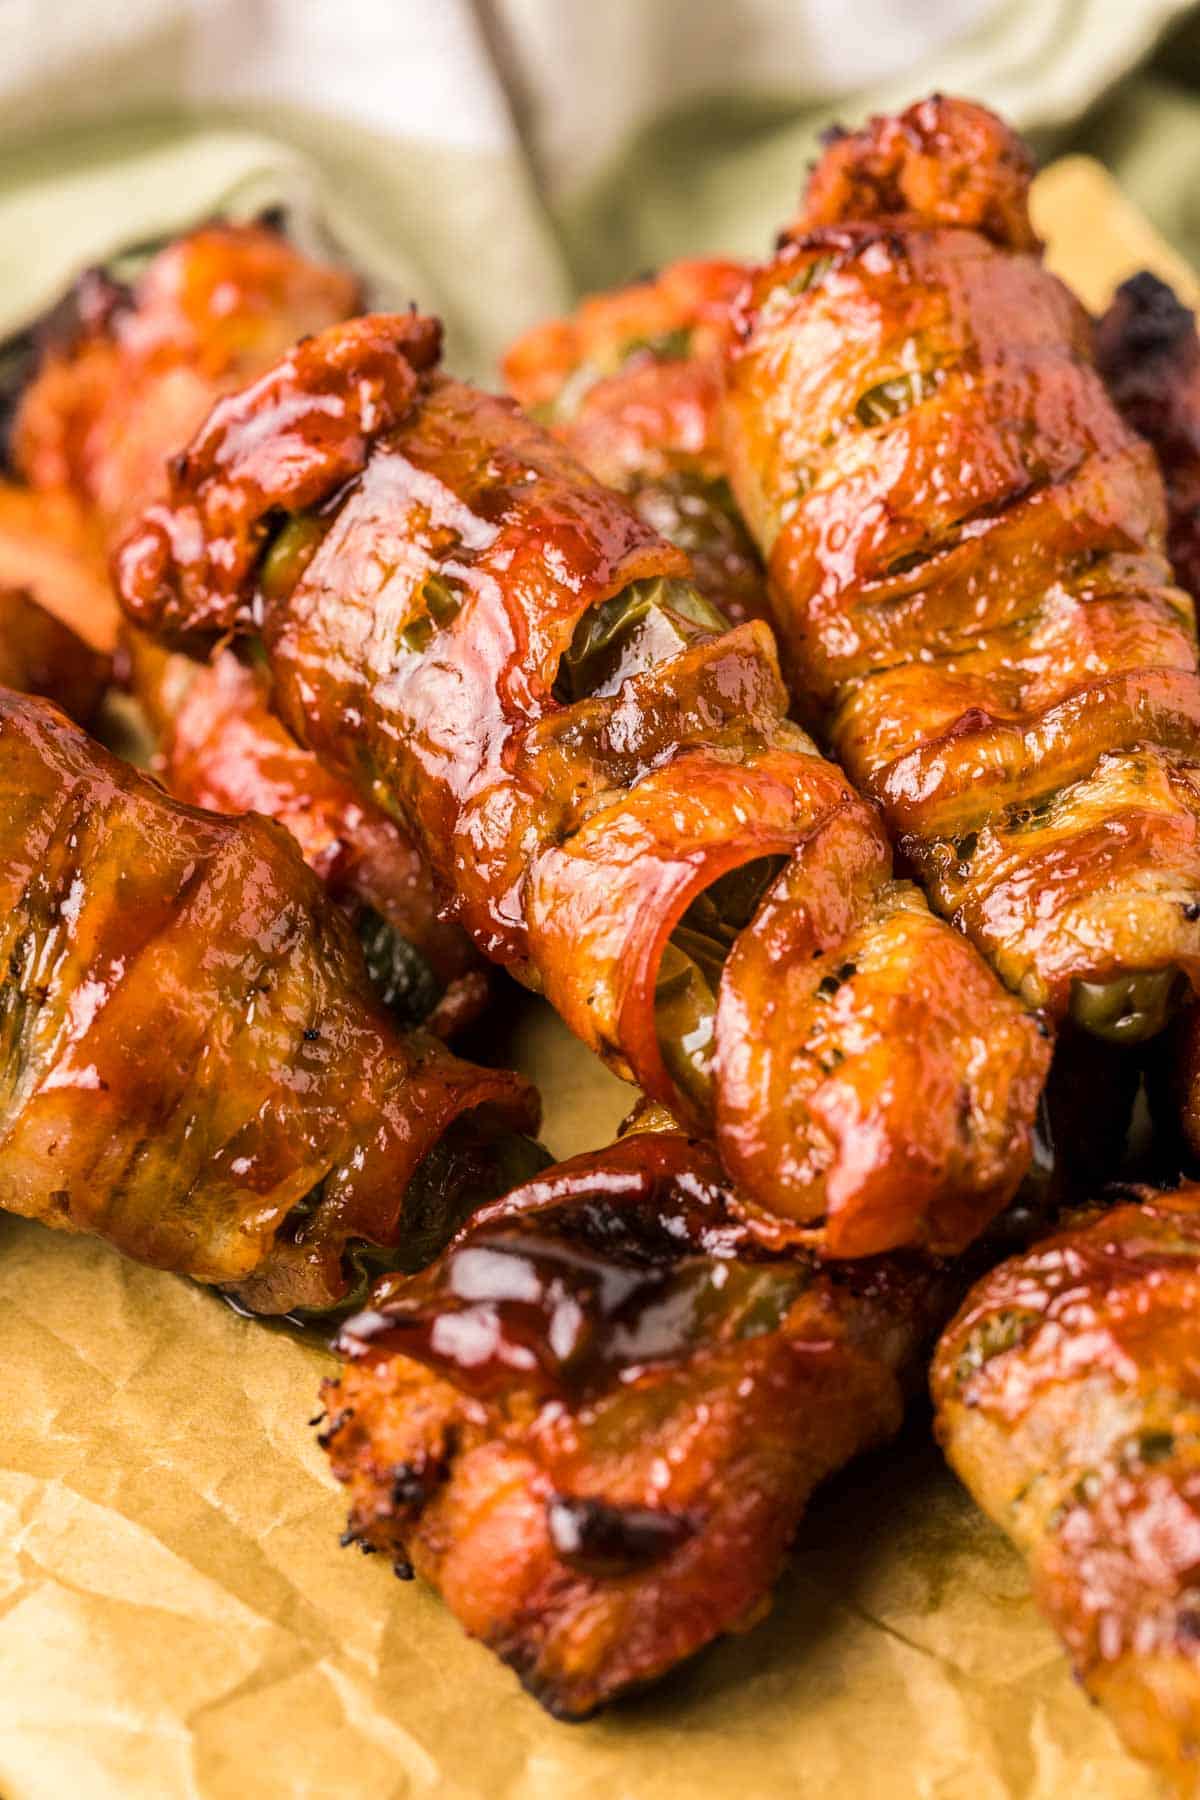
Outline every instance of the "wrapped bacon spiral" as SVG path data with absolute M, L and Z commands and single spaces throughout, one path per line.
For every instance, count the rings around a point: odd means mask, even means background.
M 295 339 L 345 317 L 355 307 L 358 283 L 345 271 L 309 260 L 269 227 L 217 225 L 191 232 L 154 254 L 132 287 L 96 271 L 84 276 L 41 330 L 41 356 L 16 412 L 12 455 L 37 500 L 68 500 L 91 521 L 96 536 L 112 544 L 135 511 L 165 490 L 167 459 L 198 426 L 217 397 L 268 367 Z M 228 651 L 210 668 L 180 656 L 169 656 L 127 627 L 122 652 L 131 685 L 159 739 L 155 770 L 177 797 L 222 811 L 258 810 L 286 825 L 330 890 L 354 916 L 374 974 L 402 1024 L 421 1024 L 446 1036 L 467 1023 L 486 1005 L 489 983 L 464 934 L 441 923 L 429 869 L 405 832 L 305 753 L 270 711 L 264 678 Z M 0 572 L 4 564 L 3 511 L 0 507 Z
M 0 691 L 0 1165 L 0 1207 L 61 1229 L 94 1233 L 136 1259 L 220 1285 L 254 1311 L 323 1310 L 349 1298 L 373 1257 L 414 1268 L 430 1258 L 480 1197 L 504 1190 L 525 1158 L 516 1134 L 537 1125 L 536 1097 L 518 1076 L 475 1068 L 448 1055 L 433 1038 L 401 1038 L 375 1000 L 352 933 L 283 830 L 256 816 L 222 817 L 184 806 L 96 745 L 46 703 Z
M 1150 449 L 1121 421 L 1093 361 L 1090 321 L 1064 286 L 1041 267 L 1025 207 L 1030 165 L 1016 138 L 982 108 L 938 97 L 834 142 L 816 170 L 799 220 L 774 261 L 751 278 L 727 361 L 726 438 L 732 484 L 769 567 L 772 596 L 798 680 L 850 777 L 875 799 L 938 910 L 963 928 L 1016 993 L 1119 1043 L 1153 1035 L 1200 972 L 1200 699 L 1193 613 L 1165 558 L 1163 491 Z
M 417 317 L 366 317 L 301 344 L 271 374 L 221 403 L 172 467 L 170 496 L 132 531 L 117 559 L 124 606 L 140 626 L 191 642 L 261 631 L 280 715 L 318 757 L 413 829 L 476 944 L 548 997 L 579 1036 L 651 1095 L 717 1135 L 725 1161 L 772 1228 L 820 1226 L 833 1254 L 864 1254 L 910 1241 L 962 1245 L 1014 1190 L 1029 1156 L 1029 1125 L 1049 1052 L 1043 1036 L 958 937 L 935 921 L 910 887 L 891 881 L 888 851 L 872 812 L 790 721 L 770 631 L 756 620 L 730 630 L 690 582 L 687 561 L 514 407 L 440 374 L 436 323 Z
M 940 1343 L 933 1378 L 939 1435 L 953 1466 L 984 1509 L 1012 1537 L 1030 1563 L 1038 1599 L 1063 1639 L 1086 1691 L 1108 1711 L 1130 1750 L 1153 1761 L 1186 1794 L 1194 1794 L 1200 1730 L 1200 1188 L 1191 1185 L 1174 1194 L 1135 1189 L 1109 1210 L 1083 1218 L 987 1275 L 975 1288 Z
M 723 348 L 730 306 L 748 274 L 737 262 L 682 261 L 630 286 L 586 299 L 570 318 L 551 320 L 529 331 L 510 348 L 504 359 L 505 384 L 531 415 L 550 426 L 597 479 L 626 493 L 637 513 L 650 527 L 689 553 L 696 585 L 732 623 L 769 615 L 764 570 L 735 506 L 725 474 L 721 418 Z

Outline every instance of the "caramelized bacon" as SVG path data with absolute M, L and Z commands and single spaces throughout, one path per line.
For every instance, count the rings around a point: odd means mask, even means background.
M 626 493 L 639 516 L 653 529 L 690 553 L 696 586 L 733 622 L 769 615 L 762 565 L 736 510 L 725 476 L 720 414 L 722 384 L 721 359 L 729 309 L 748 273 L 741 264 L 716 260 L 679 262 L 626 288 L 586 299 L 571 318 L 552 320 L 528 332 L 511 347 L 503 361 L 507 387 L 532 415 L 553 428 L 597 479 Z
M 301 257 L 278 233 L 264 226 L 220 224 L 188 233 L 154 256 L 132 290 L 98 270 L 87 272 L 46 324 L 36 374 L 21 398 L 12 432 L 11 458 L 15 469 L 36 489 L 72 491 L 100 516 L 105 537 L 112 541 L 143 505 L 163 488 L 163 460 L 195 431 L 218 393 L 242 386 L 286 351 L 295 340 L 354 313 L 359 297 L 358 283 L 348 272 Z
M 349 914 L 363 943 L 376 988 L 402 1026 L 419 1026 L 449 1039 L 482 1013 L 489 999 L 489 978 L 462 930 L 441 920 L 428 866 L 409 836 L 302 747 L 271 710 L 269 676 L 223 649 L 208 666 L 166 651 L 141 632 L 130 634 L 135 689 L 147 710 L 157 715 L 159 742 L 153 767 L 172 794 L 194 805 L 225 813 L 260 812 L 287 828 L 335 901 Z
M 836 142 L 818 167 L 798 224 L 745 291 L 727 364 L 727 443 L 732 484 L 769 567 L 772 593 L 799 685 L 820 710 L 822 727 L 854 782 L 874 798 L 937 908 L 965 930 L 1015 993 L 1119 1042 L 1155 1034 L 1200 970 L 1200 700 L 1193 613 L 1164 556 L 1164 497 L 1151 452 L 1119 418 L 1093 361 L 1090 322 L 1067 290 L 1041 267 L 1025 209 L 1029 159 L 997 119 L 963 102 L 935 99 Z
M 41 362 L 18 410 L 13 457 L 33 486 L 30 501 L 72 505 L 92 522 L 96 537 L 113 543 L 138 509 L 165 491 L 167 461 L 200 425 L 217 397 L 260 375 L 296 340 L 344 317 L 354 309 L 358 286 L 346 272 L 309 261 L 266 227 L 213 226 L 186 235 L 153 257 L 133 289 L 95 272 L 85 276 L 44 330 Z M 211 669 L 179 655 L 169 657 L 139 634 L 127 629 L 123 653 L 135 692 L 160 740 L 155 770 L 178 797 L 223 811 L 259 810 L 289 827 L 309 861 L 355 918 L 399 1018 L 447 1035 L 465 1026 L 486 1004 L 489 983 L 462 931 L 441 923 L 429 870 L 405 832 L 305 753 L 271 712 L 265 681 L 227 655 Z M 0 573 L 4 564 L 4 510 L 0 504 Z
M 0 1055 L 0 1207 L 62 1229 L 94 1233 L 134 1258 L 221 1285 L 255 1311 L 321 1310 L 344 1300 L 360 1278 L 356 1264 L 376 1253 L 411 1268 L 430 1258 L 479 1197 L 509 1185 L 510 1136 L 536 1124 L 536 1097 L 517 1076 L 477 1069 L 450 1056 L 433 1039 L 401 1037 L 378 1006 L 349 926 L 304 864 L 290 835 L 258 816 L 223 817 L 184 806 L 91 742 L 51 706 L 3 691 L 0 705 Z
M 1086 1691 L 1107 1710 L 1131 1751 L 1152 1761 L 1184 1794 L 1193 1792 L 1200 1737 L 1200 1188 L 1191 1185 L 1173 1194 L 1134 1189 L 1125 1203 L 1079 1221 L 981 1280 L 942 1339 L 932 1376 L 940 1436 L 953 1466 L 984 1509 L 1011 1536 L 1029 1561 L 1039 1602 L 1062 1637 Z
M 767 1215 L 764 1230 L 820 1226 L 832 1254 L 866 1254 L 908 1241 L 955 1248 L 1000 1207 L 1020 1181 L 1049 1046 L 959 937 L 932 921 L 910 890 L 891 884 L 888 852 L 872 813 L 789 720 L 770 631 L 757 620 L 730 630 L 688 581 L 688 562 L 515 408 L 431 369 L 434 327 L 417 317 L 375 317 L 313 338 L 250 390 L 217 405 L 198 438 L 172 466 L 170 500 L 148 510 L 117 558 L 124 603 L 137 624 L 165 635 L 262 631 L 281 717 L 325 763 L 413 829 L 477 945 L 549 998 L 580 1037 L 657 1099 L 718 1134 L 728 1166 Z M 905 987 L 888 975 L 893 949 L 918 975 Z M 844 865 L 856 869 L 852 902 L 836 895 Z
M 346 1366 L 323 1394 L 329 1421 L 320 1438 L 351 1498 L 348 1538 L 432 1583 L 467 1629 L 513 1666 L 532 1693 L 557 1716 L 575 1718 L 658 1676 L 726 1631 L 748 1629 L 761 1615 L 814 1485 L 857 1453 L 893 1434 L 950 1285 L 945 1273 L 912 1257 L 828 1269 L 803 1252 L 772 1256 L 747 1230 L 712 1153 L 672 1131 L 636 1134 L 548 1171 L 477 1216 L 424 1276 L 383 1281 L 337 1341 Z

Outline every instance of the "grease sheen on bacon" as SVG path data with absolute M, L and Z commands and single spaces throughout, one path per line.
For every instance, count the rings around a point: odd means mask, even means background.
M 983 108 L 938 97 L 834 142 L 815 171 L 803 210 L 773 263 L 753 275 L 727 361 L 727 441 L 733 487 L 769 565 L 772 593 L 790 655 L 840 761 L 882 810 L 938 909 L 965 929 L 1016 993 L 1118 1038 L 1152 1034 L 1200 968 L 1200 782 L 1196 769 L 1200 704 L 1193 611 L 1165 560 L 1163 491 L 1151 451 L 1119 417 L 1093 361 L 1090 321 L 1064 286 L 1041 267 L 1026 208 L 1030 163 L 1016 138 Z
M 501 1656 L 554 1714 L 574 1718 L 662 1674 L 724 1632 L 745 1630 L 761 1617 L 813 1487 L 854 1455 L 894 1434 L 952 1284 L 946 1272 L 911 1255 L 831 1267 L 804 1253 L 771 1254 L 746 1231 L 712 1151 L 674 1132 L 642 1132 L 556 1167 L 484 1211 L 424 1276 L 379 1284 L 366 1311 L 343 1328 L 338 1343 L 346 1365 L 323 1392 L 328 1418 L 321 1440 L 351 1499 L 348 1538 L 430 1581 L 467 1629 Z
M 735 506 L 725 475 L 721 420 L 722 356 L 730 306 L 748 274 L 744 265 L 715 259 L 681 261 L 625 288 L 587 298 L 569 318 L 550 320 L 530 330 L 512 345 L 503 360 L 506 386 L 532 415 L 551 427 L 599 480 L 626 493 L 643 521 L 689 553 L 697 587 L 718 605 L 731 623 L 769 615 L 764 570 Z
M 987 1275 L 974 1289 L 940 1343 L 932 1377 L 939 1436 L 954 1468 L 983 1508 L 1012 1537 L 1029 1562 L 1038 1600 L 1062 1638 L 1085 1690 L 1108 1711 L 1130 1750 L 1149 1759 L 1183 1794 L 1194 1794 L 1200 1734 L 1200 1190 L 1192 1185 L 1170 1194 L 1138 1189 L 1107 1211 L 1084 1217 Z
M 358 284 L 346 271 L 310 260 L 268 226 L 215 225 L 192 231 L 156 253 L 131 287 L 95 271 L 84 276 L 42 328 L 39 364 L 18 408 L 13 437 L 13 461 L 31 485 L 30 502 L 70 501 L 109 546 L 140 507 L 166 490 L 166 462 L 203 420 L 216 398 L 266 369 L 294 340 L 346 317 L 356 306 Z M 448 1035 L 476 1016 L 487 1002 L 487 979 L 464 934 L 441 923 L 427 866 L 405 833 L 303 751 L 271 712 L 263 679 L 227 652 L 210 668 L 180 656 L 168 656 L 127 627 L 123 654 L 133 689 L 159 739 L 155 771 L 179 798 L 226 811 L 258 810 L 286 825 L 339 901 L 355 915 L 398 1018 Z M 4 509 L 0 505 L 0 572 L 5 562 Z
M 872 811 L 789 721 L 771 633 L 757 620 L 727 631 L 691 587 L 687 561 L 514 407 L 439 373 L 437 324 L 419 317 L 358 320 L 303 344 L 258 383 L 220 404 L 172 469 L 170 502 L 150 509 L 118 558 L 124 604 L 137 623 L 187 640 L 262 629 L 280 715 L 320 758 L 414 830 L 477 944 L 548 998 L 583 1039 L 657 1099 L 717 1132 L 728 1165 L 775 1229 L 821 1224 L 833 1253 L 863 1254 L 908 1241 L 960 1246 L 1009 1198 L 1029 1158 L 1029 1128 L 1049 1046 L 959 937 L 935 922 L 911 887 L 891 882 L 889 855 Z M 759 897 L 728 884 L 751 864 L 770 891 Z M 665 1030 L 666 1010 L 691 1005 L 685 1029 Z M 307 552 L 295 568 L 279 550 L 296 540 Z
M 58 1228 L 97 1234 L 131 1257 L 225 1287 L 256 1311 L 320 1310 L 344 1299 L 355 1283 L 354 1254 L 380 1247 L 411 1267 L 430 1257 L 476 1199 L 508 1134 L 536 1125 L 536 1097 L 518 1076 L 479 1069 L 453 1058 L 432 1038 L 400 1036 L 375 1000 L 353 935 L 284 830 L 257 816 L 225 817 L 186 807 L 96 745 L 49 704 L 0 690 L 0 1126 L 0 1207 Z

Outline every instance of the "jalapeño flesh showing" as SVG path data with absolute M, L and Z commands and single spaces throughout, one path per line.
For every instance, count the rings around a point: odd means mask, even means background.
M 750 275 L 726 349 L 725 440 L 731 484 L 767 565 L 774 613 L 821 734 L 857 786 L 878 802 L 891 834 L 939 912 L 964 930 L 1015 994 L 1103 1040 L 1129 1046 L 1160 1034 L 1200 975 L 1200 693 L 1194 612 L 1165 555 L 1169 512 L 1152 449 L 1121 415 L 1147 422 L 1101 328 L 1106 371 L 1097 368 L 1094 322 L 1043 262 L 1027 208 L 1033 159 L 1011 130 L 981 106 L 939 95 L 829 143 L 774 260 Z M 1171 543 L 1187 547 L 1173 508 Z
M 815 1233 L 834 1255 L 864 1255 L 909 1241 L 947 1249 L 964 1244 L 1013 1192 L 1025 1169 L 1048 1044 L 956 932 L 934 920 L 910 885 L 895 882 L 877 817 L 791 719 L 772 634 L 760 619 L 729 627 L 693 584 L 687 558 L 513 405 L 441 373 L 436 323 L 417 317 L 364 317 L 303 343 L 261 380 L 219 404 L 172 469 L 169 500 L 147 510 L 116 558 L 125 609 L 147 630 L 200 642 L 225 632 L 262 634 L 278 714 L 321 761 L 411 832 L 433 866 L 453 918 L 484 952 L 548 999 L 585 1043 L 696 1129 L 713 1133 L 764 1233 Z M 823 978 L 841 966 L 853 970 L 830 1001 Z M 307 523 L 292 536 L 295 516 L 320 517 L 319 544 Z

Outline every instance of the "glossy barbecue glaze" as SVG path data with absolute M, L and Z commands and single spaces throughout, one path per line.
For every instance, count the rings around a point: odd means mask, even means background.
M 495 1167 L 505 1136 L 536 1124 L 536 1098 L 518 1077 L 474 1068 L 447 1055 L 433 1039 L 399 1036 L 375 1000 L 351 930 L 282 830 L 257 816 L 221 817 L 184 806 L 103 751 L 48 704 L 3 692 L 0 701 L 0 1028 L 0 1207 L 63 1229 L 95 1233 L 137 1259 L 228 1287 L 255 1311 L 329 1307 L 354 1286 L 356 1250 L 385 1245 L 407 1267 L 428 1259 L 479 1197 L 508 1185 Z
M 462 930 L 441 920 L 427 862 L 404 831 L 305 750 L 270 710 L 270 681 L 264 670 L 244 664 L 232 650 L 219 651 L 207 667 L 165 651 L 142 633 L 132 634 L 134 686 L 145 706 L 158 714 L 159 742 L 153 768 L 176 798 L 226 814 L 256 810 L 286 827 L 332 897 L 349 913 L 363 944 L 376 989 L 402 1026 L 420 1026 L 450 1038 L 486 1008 L 489 978 Z
M 748 272 L 741 264 L 714 260 L 679 262 L 632 286 L 586 299 L 570 318 L 547 321 L 516 341 L 504 359 L 505 384 L 530 414 L 552 428 L 597 479 L 626 493 L 640 518 L 690 554 L 696 586 L 734 623 L 768 615 L 765 577 L 758 554 L 737 512 L 725 475 L 721 428 L 722 354 L 730 307 Z
M 1164 558 L 1164 496 L 1151 451 L 1122 422 L 1092 361 L 1091 324 L 1065 288 L 1041 267 L 1024 206 L 1030 168 L 1018 142 L 987 112 L 962 102 L 934 99 L 834 143 L 817 169 L 799 222 L 747 291 L 728 362 L 727 441 L 732 485 L 769 565 L 773 598 L 799 682 L 850 777 L 875 798 L 938 909 L 970 934 L 1014 992 L 1118 1040 L 1153 1034 L 1200 969 L 1200 786 L 1196 764 L 1200 710 L 1193 611 Z
M 91 648 L 62 621 L 39 604 L 26 590 L 0 587 L 0 686 L 51 698 L 72 717 L 87 724 L 99 704 L 112 672 L 109 659 Z
M 1038 1599 L 1064 1640 L 1085 1689 L 1108 1710 L 1129 1748 L 1154 1762 L 1184 1793 L 1194 1793 L 1200 1728 L 1200 1188 L 1188 1186 L 1173 1194 L 1133 1189 L 1128 1202 L 1089 1216 L 994 1271 L 977 1286 L 940 1343 L 933 1380 L 940 1438 L 955 1468 L 979 1502 L 1029 1558 Z
M 118 559 L 124 600 L 133 619 L 153 630 L 203 640 L 227 631 L 262 631 L 282 717 L 324 761 L 412 827 L 478 945 L 551 1000 L 581 1038 L 654 1097 L 718 1132 L 725 1160 L 770 1219 L 823 1225 L 834 1254 L 865 1254 L 905 1242 L 960 1246 L 1011 1194 L 1029 1157 L 1029 1125 L 1049 1048 L 958 936 L 933 921 L 911 889 L 891 883 L 888 852 L 872 812 L 789 721 L 770 631 L 754 620 L 729 631 L 689 584 L 687 561 L 514 407 L 437 373 L 438 328 L 425 318 L 364 318 L 299 346 L 271 375 L 219 405 L 173 469 L 170 504 L 151 508 Z
M 18 410 L 12 455 L 39 497 L 72 499 L 110 545 L 134 512 L 165 491 L 168 458 L 194 433 L 217 398 L 261 372 L 296 339 L 335 322 L 354 310 L 358 285 L 347 272 L 311 261 L 266 227 L 214 226 L 187 234 L 154 256 L 132 288 L 92 272 L 45 325 L 40 366 Z M 160 740 L 156 771 L 178 797 L 223 811 L 259 810 L 285 824 L 341 903 L 354 914 L 403 1024 L 422 1022 L 444 1036 L 466 1024 L 487 1003 L 487 977 L 463 933 L 440 922 L 429 870 L 404 831 L 305 753 L 271 712 L 264 682 L 223 655 L 212 669 L 160 650 L 129 629 L 124 652 L 132 686 Z M 4 511 L 0 504 L 0 570 L 4 553 Z
M 85 274 L 42 329 L 38 368 L 18 407 L 9 450 L 14 469 L 39 490 L 64 489 L 81 496 L 98 515 L 110 542 L 151 496 L 163 490 L 163 462 L 197 428 L 218 394 L 250 380 L 298 339 L 355 312 L 359 297 L 358 281 L 346 271 L 303 257 L 276 232 L 263 226 L 213 225 L 185 235 L 153 257 L 132 288 L 98 270 Z
M 749 1628 L 761 1615 L 813 1486 L 855 1454 L 894 1432 L 949 1285 L 945 1274 L 913 1257 L 828 1269 L 801 1253 L 773 1257 L 746 1231 L 711 1152 L 675 1133 L 636 1135 L 555 1168 L 485 1211 L 423 1277 L 379 1284 L 366 1311 L 343 1328 L 338 1345 L 347 1367 L 324 1391 L 328 1420 L 321 1439 L 352 1500 L 348 1537 L 435 1585 L 466 1628 L 503 1657 L 551 1712 L 575 1718 L 662 1673 L 724 1632 Z

